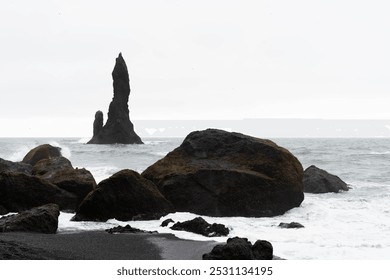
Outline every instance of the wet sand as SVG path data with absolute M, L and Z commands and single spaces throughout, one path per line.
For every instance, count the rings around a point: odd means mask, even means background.
M 203 254 L 209 252 L 218 243 L 214 242 L 210 242 L 183 240 L 179 239 L 172 235 L 168 234 L 130 233 L 112 234 L 102 231 L 89 231 L 87 232 L 64 233 L 50 234 L 28 233 L 19 232 L 5 233 L 0 233 L 0 259 L 52 260 L 64 259 L 73 260 L 159 260 L 163 259 L 192 260 L 201 259 Z

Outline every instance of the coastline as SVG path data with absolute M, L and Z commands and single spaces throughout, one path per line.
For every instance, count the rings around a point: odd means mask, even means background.
M 9 232 L 0 234 L 0 260 L 170 260 L 201 260 L 203 254 L 211 251 L 211 250 L 218 242 L 193 241 L 180 239 L 170 234 L 146 233 L 128 234 L 130 233 L 114 234 L 110 234 L 104 231 L 90 231 L 86 232 L 80 232 L 49 234 L 30 233 L 18 232 Z

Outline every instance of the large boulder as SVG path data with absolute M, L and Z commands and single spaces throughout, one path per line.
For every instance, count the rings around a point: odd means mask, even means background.
M 31 164 L 29 165 L 34 165 L 39 161 L 43 159 L 47 159 L 61 156 L 61 148 L 52 146 L 49 144 L 43 144 L 29 151 L 25 156 L 22 161 L 24 163 Z
M 58 205 L 54 204 L 48 204 L 43 206 L 38 207 L 13 215 L 11 215 L 0 218 L 0 232 L 11 232 L 15 231 L 32 232 L 46 233 L 51 234 L 56 233 L 58 226 L 58 218 L 60 214 Z
M 4 171 L 19 172 L 27 174 L 31 174 L 32 168 L 33 167 L 29 164 L 28 164 L 21 162 L 14 162 L 6 160 L 0 158 L 0 173 Z
M 175 223 L 171 228 L 173 230 L 193 232 L 193 233 L 200 234 L 207 237 L 223 236 L 227 236 L 229 233 L 229 229 L 222 224 L 218 224 L 216 223 L 210 224 L 201 217 L 197 217 L 192 220 L 188 221 L 180 222 Z
M 304 192 L 311 193 L 323 193 L 332 192 L 337 193 L 341 191 L 348 191 L 349 189 L 348 185 L 337 176 L 331 174 L 326 171 L 319 168 L 313 165 L 309 167 L 304 171 L 303 183 L 304 187 Z
M 114 94 L 113 99 L 109 106 L 108 118 L 106 123 L 103 127 L 103 114 L 100 110 L 96 112 L 93 127 L 93 138 L 86 144 L 112 144 L 116 143 L 129 144 L 141 144 L 143 143 L 140 137 L 135 133 L 133 125 L 129 117 L 129 112 L 128 103 L 130 92 L 129 76 L 127 67 L 121 53 L 116 59 L 116 63 L 112 73 L 113 80 Z
M 280 147 L 271 141 L 252 137 L 237 133 L 232 133 L 215 129 L 208 129 L 190 133 L 179 147 L 145 170 L 142 175 L 156 184 L 162 193 L 175 207 L 177 211 L 213 216 L 237 216 L 258 217 L 279 215 L 294 207 L 299 206 L 304 199 L 302 182 L 303 168 L 297 158 L 284 148 Z
M 271 243 L 264 240 L 260 240 L 256 241 L 254 245 L 245 238 L 234 237 L 236 238 L 229 238 L 226 244 L 221 245 L 217 245 L 213 248 L 211 252 L 203 255 L 202 258 L 205 260 L 273 260 L 273 247 Z
M 135 219 L 157 219 L 165 215 L 173 210 L 172 205 L 163 196 L 152 182 L 144 178 L 136 172 L 131 170 L 122 170 L 99 183 L 95 189 L 86 197 L 80 205 L 73 220 L 78 221 L 90 220 L 97 221 L 105 221 L 112 218 L 124 221 Z
M 77 197 L 74 195 L 36 176 L 31 176 L 23 173 L 3 172 L 0 175 L 0 205 L 8 212 L 17 212 L 27 210 L 39 206 L 50 203 L 58 204 L 61 210 L 75 210 L 77 206 Z
M 44 159 L 35 164 L 32 170 L 32 174 L 41 178 L 71 193 L 75 194 L 78 198 L 79 203 L 85 198 L 87 194 L 95 188 L 96 184 L 95 180 L 92 175 L 89 171 L 83 168 L 82 169 L 74 168 L 69 160 L 63 157 L 54 157 L 56 158 Z

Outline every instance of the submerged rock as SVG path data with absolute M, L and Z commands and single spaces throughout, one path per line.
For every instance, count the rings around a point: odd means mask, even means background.
M 6 160 L 0 158 L 0 172 L 7 171 L 15 172 L 19 172 L 27 174 L 31 174 L 32 166 L 29 164 L 28 164 L 21 162 L 14 162 Z
M 179 147 L 172 151 L 165 157 L 146 169 L 142 175 L 156 184 L 162 193 L 175 207 L 176 211 L 193 213 L 212 216 L 237 216 L 258 217 L 279 215 L 294 207 L 299 206 L 304 199 L 302 181 L 303 169 L 299 161 L 287 150 L 277 145 L 272 141 L 260 139 L 237 133 L 232 133 L 215 129 L 209 129 L 190 133 Z
M 60 214 L 58 205 L 54 204 L 49 204 L 42 206 L 38 207 L 12 215 L 0 218 L 0 232 L 12 232 L 14 231 L 31 232 L 47 233 L 50 234 L 56 233 L 58 226 L 58 218 Z
M 97 221 L 105 221 L 112 218 L 124 221 L 131 220 L 136 217 L 145 219 L 152 218 L 158 219 L 163 216 L 173 211 L 171 203 L 167 201 L 152 182 L 144 178 L 136 172 L 131 170 L 122 170 L 113 175 L 109 178 L 100 182 L 92 192 L 88 194 L 79 207 L 73 220 L 78 221 L 84 221 L 88 220 Z
M 27 164 L 34 165 L 39 161 L 43 159 L 48 159 L 57 157 L 61 156 L 61 148 L 57 147 L 54 147 L 48 144 L 43 144 L 29 151 L 23 159 L 22 162 Z
M 174 224 L 171 228 L 173 230 L 186 231 L 191 232 L 202 235 L 208 237 L 223 236 L 227 236 L 229 233 L 229 229 L 222 224 L 218 224 L 216 223 L 210 224 L 200 217 L 197 217 L 192 220 L 183 222 L 178 222 Z
M 323 193 L 332 192 L 337 193 L 341 191 L 348 191 L 349 189 L 348 185 L 337 176 L 331 174 L 326 171 L 319 168 L 313 165 L 309 167 L 304 171 L 303 183 L 304 187 L 304 192 L 311 193 Z
M 301 224 L 296 222 L 287 223 L 283 223 L 283 222 L 279 224 L 279 227 L 284 228 L 289 228 L 287 229 L 294 228 L 303 228 L 305 227 Z
M 249 242 L 247 238 L 234 237 L 227 240 L 226 244 L 222 245 L 217 245 L 213 248 L 211 252 L 203 255 L 203 260 L 273 260 L 273 247 L 271 243 L 264 240 L 260 240 L 256 241 L 254 245 Z
M 129 77 L 127 67 L 121 53 L 118 56 L 112 75 L 113 79 L 114 95 L 113 99 L 109 107 L 108 118 L 106 123 L 103 127 L 103 114 L 101 111 L 97 111 L 95 115 L 95 120 L 93 126 L 93 138 L 86 144 L 112 144 L 116 143 L 129 144 L 141 144 L 143 143 L 139 136 L 135 133 L 133 125 L 129 117 L 128 103 L 130 92 Z

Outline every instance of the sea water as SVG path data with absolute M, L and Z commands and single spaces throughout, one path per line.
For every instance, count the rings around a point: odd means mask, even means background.
M 163 233 L 171 233 L 180 238 L 196 240 L 213 240 L 223 242 L 229 237 L 239 236 L 246 237 L 253 242 L 259 239 L 268 240 L 273 244 L 275 254 L 282 258 L 293 259 L 390 259 L 390 139 L 376 138 L 372 139 L 271 139 L 278 144 L 290 150 L 299 160 L 304 168 L 314 165 L 338 176 L 349 184 L 352 189 L 348 192 L 321 194 L 306 194 L 302 205 L 289 211 L 283 215 L 271 218 L 213 217 L 202 216 L 210 223 L 216 222 L 225 224 L 231 230 L 229 236 L 210 238 L 191 233 L 172 230 L 168 227 L 160 227 L 161 222 L 169 217 L 176 221 L 184 221 L 199 216 L 191 213 L 173 213 L 154 221 L 137 221 L 121 222 L 113 219 L 104 223 L 88 222 L 75 222 L 69 221 L 74 214 L 61 212 L 58 233 L 65 234 L 77 231 L 99 230 L 127 224 L 141 229 Z M 87 139 L 69 138 L 0 138 L 0 158 L 19 162 L 29 150 L 41 144 L 48 143 L 62 148 L 63 155 L 69 159 L 75 167 L 84 167 L 92 172 L 97 182 L 101 181 L 118 171 L 127 168 L 141 172 L 182 143 L 182 138 L 155 138 L 143 139 L 146 145 L 85 145 Z M 283 229 L 277 226 L 281 222 L 299 222 L 306 227 L 298 229 Z

